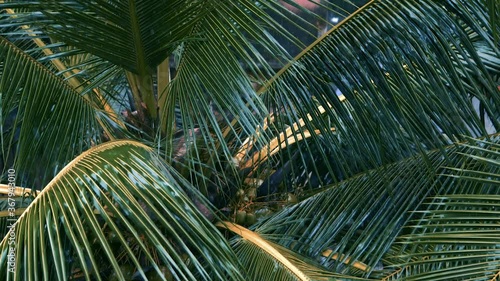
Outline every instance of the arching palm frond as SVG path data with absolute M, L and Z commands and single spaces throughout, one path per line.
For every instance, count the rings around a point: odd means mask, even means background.
M 107 138 L 114 139 L 125 135 L 123 120 L 119 119 L 119 112 L 130 107 L 130 101 L 123 97 L 127 94 L 128 85 L 122 68 L 94 55 L 61 42 L 54 42 L 35 22 L 33 27 L 29 21 L 25 22 L 18 18 L 32 15 L 24 10 L 6 8 L 0 16 L 0 34 L 4 37 L 57 75 L 66 80 L 70 86 L 87 100 L 96 108 L 102 112 L 103 117 L 113 124 L 106 124 L 100 123 L 104 130 Z
M 33 188 L 40 188 L 47 183 L 60 169 L 77 155 L 99 141 L 101 133 L 97 129 L 97 118 L 95 110 L 80 96 L 62 80 L 4 39 L 0 37 L 0 92 L 2 92 L 1 103 L 1 168 L 4 177 L 8 169 L 13 168 L 17 171 L 18 185 Z
M 247 280 L 338 280 L 366 280 L 353 276 L 347 276 L 331 272 L 319 266 L 317 262 L 300 255 L 272 242 L 262 238 L 260 235 L 241 226 L 228 222 L 216 224 L 221 228 L 233 231 L 236 235 L 232 240 L 232 246 L 246 269 L 247 267 Z
M 295 1 L 144 0 L 0 1 L 0 7 L 16 10 L 16 16 L 1 14 L 0 28 L 13 28 L 22 35 L 36 31 L 15 45 L 0 37 L 0 130 L 2 174 L 13 166 L 18 173 L 18 185 L 37 188 L 47 186 L 27 208 L 0 245 L 0 275 L 13 279 L 125 279 L 159 277 L 165 280 L 296 280 L 312 278 L 442 280 L 449 278 L 495 280 L 500 264 L 498 253 L 498 134 L 481 141 L 469 140 L 498 132 L 500 128 L 500 53 L 491 1 L 372 0 L 342 21 L 284 66 L 275 76 L 267 55 L 276 54 L 278 65 L 290 59 L 275 38 L 290 36 L 277 18 L 300 27 L 307 22 L 281 4 Z M 279 205 L 280 211 L 248 229 L 219 223 L 236 234 L 229 244 L 206 218 L 214 212 L 193 188 L 201 189 L 205 195 L 219 197 L 226 187 L 244 188 L 246 183 L 257 189 L 241 208 L 259 208 L 253 201 L 271 193 L 295 192 L 303 201 L 293 206 L 281 204 L 279 196 L 267 197 L 264 206 Z M 101 97 L 110 99 L 132 94 L 135 109 L 150 114 L 127 128 L 150 147 L 129 141 L 112 142 L 91 149 L 64 166 L 83 151 L 101 142 L 101 127 L 113 139 L 114 122 L 96 106 Z M 40 60 L 60 59 L 67 68 L 45 67 L 20 50 L 32 49 L 31 39 L 40 36 L 58 52 L 33 55 Z M 179 161 L 191 186 L 163 163 L 165 159 Z M 10 236 L 16 239 L 15 277 L 9 271 Z M 335 0 L 312 1 L 331 12 L 344 9 Z M 56 77 L 55 72 L 73 73 L 86 89 Z M 256 94 L 249 76 L 267 80 Z M 319 18 L 318 14 L 301 9 L 306 15 Z M 353 7 L 360 0 L 344 1 Z
M 500 254 L 498 248 L 500 234 L 498 226 L 500 222 L 500 212 L 498 208 L 500 204 L 500 146 L 497 136 L 493 141 L 477 140 L 469 140 L 468 144 L 461 145 L 460 153 L 461 163 L 444 172 L 445 176 L 451 176 L 454 180 L 448 185 L 443 187 L 443 191 L 426 199 L 422 205 L 414 212 L 409 222 L 405 227 L 405 233 L 397 238 L 386 260 L 401 265 L 385 280 L 395 280 L 405 278 L 409 280 L 496 280 L 499 275 Z
M 126 276 L 125 268 L 132 267 L 130 275 L 135 274 L 144 278 L 161 274 L 163 281 L 168 273 L 177 280 L 210 280 L 219 279 L 242 280 L 238 261 L 218 231 L 197 209 L 208 211 L 192 187 L 188 187 L 165 167 L 150 148 L 138 143 L 127 141 L 117 141 L 98 146 L 85 152 L 69 164 L 48 184 L 16 222 L 0 244 L 1 258 L 0 275 L 7 276 L 6 280 L 28 280 L 37 276 L 50 280 L 66 280 L 80 276 L 91 277 L 97 280 L 109 280 L 113 274 L 120 280 L 130 279 L 134 276 Z M 15 253 L 13 274 L 9 269 L 10 254 L 14 249 Z M 10 239 L 15 239 L 15 244 L 9 243 Z M 192 200 L 185 194 L 191 194 Z
M 255 231 L 263 237 L 317 261 L 337 273 L 374 278 L 401 278 L 412 275 L 433 280 L 441 272 L 455 272 L 466 277 L 494 275 L 500 261 L 496 248 L 499 242 L 497 233 L 498 213 L 495 207 L 498 203 L 498 145 L 500 138 L 496 135 L 491 142 L 478 141 L 480 148 L 465 145 L 449 146 L 446 150 L 446 159 L 438 149 L 424 156 L 413 157 L 391 165 L 367 172 L 326 189 L 294 206 L 287 208 L 255 226 Z M 464 170 L 459 179 L 442 174 L 457 169 Z M 366 271 L 360 270 L 356 262 L 368 265 Z M 483 179 L 470 182 L 471 173 Z M 461 267 L 468 268 L 468 272 L 458 273 Z M 442 277 L 449 276 L 443 273 Z
M 262 96 L 273 112 L 271 122 L 279 129 L 273 129 L 281 133 L 290 128 L 296 139 L 308 139 L 299 145 L 290 145 L 271 161 L 270 168 L 287 174 L 284 178 L 298 179 L 291 186 L 301 186 L 308 180 L 317 182 L 316 187 L 348 178 L 360 172 L 402 159 L 420 152 L 447 145 L 465 135 L 476 137 L 491 134 L 500 129 L 500 102 L 497 85 L 500 61 L 500 52 L 491 35 L 484 7 L 478 2 L 448 1 L 381 1 L 370 2 L 326 34 L 302 53 L 263 88 Z M 283 168 L 288 161 L 296 163 L 293 173 Z M 316 133 L 306 136 L 305 130 Z M 291 124 L 301 123 L 298 129 Z M 294 158 L 295 151 L 299 156 Z
M 187 6 L 185 1 L 156 2 L 150 1 L 96 1 L 91 3 L 87 1 L 68 1 L 64 2 L 44 1 L 38 1 L 27 3 L 20 1 L 5 1 L 2 7 L 14 9 L 21 12 L 14 22 L 21 23 L 31 21 L 33 30 L 39 30 L 54 38 L 92 53 L 124 67 L 128 70 L 137 73 L 156 66 L 158 62 L 165 58 L 168 54 L 167 49 L 171 51 L 179 41 L 186 36 L 199 10 L 192 8 L 200 5 L 200 1 Z M 185 19 L 182 24 L 174 22 L 181 17 L 174 16 L 175 13 Z
M 167 138 L 162 142 L 168 156 L 173 156 L 174 140 L 171 136 L 180 126 L 188 143 L 192 143 L 191 152 L 183 157 L 192 170 L 200 169 L 199 161 L 203 163 L 204 176 L 196 180 L 199 187 L 206 192 L 206 178 L 215 178 L 210 174 L 217 171 L 220 185 L 239 185 L 237 169 L 233 163 L 232 158 L 242 141 L 241 137 L 251 134 L 268 113 L 261 101 L 257 99 L 248 75 L 269 76 L 272 70 L 255 45 L 261 43 L 261 49 L 275 54 L 278 59 L 284 57 L 285 53 L 275 42 L 263 25 L 271 25 L 271 19 L 257 2 L 244 0 L 231 2 L 207 1 L 207 11 L 191 31 L 192 36 L 199 36 L 201 40 L 184 42 L 178 49 L 179 59 L 176 73 L 171 83 L 162 94 L 165 98 L 165 107 L 160 109 Z M 175 123 L 174 113 L 176 108 L 180 109 L 180 124 Z M 274 6 L 278 3 L 268 3 Z M 197 134 L 190 134 L 196 130 Z
M 186 136 L 193 130 L 199 130 L 206 147 L 215 152 L 207 160 L 201 156 L 203 148 L 195 148 L 196 152 L 187 156 L 195 163 L 203 160 L 212 170 L 221 170 L 219 163 L 229 163 L 232 146 L 228 144 L 222 128 L 228 125 L 237 116 L 236 120 L 228 129 L 232 139 L 238 138 L 242 130 L 249 135 L 266 115 L 265 107 L 256 97 L 245 69 L 257 76 L 264 72 L 267 77 L 271 69 L 259 51 L 270 53 L 279 58 L 286 58 L 286 53 L 276 42 L 266 28 L 280 31 L 279 26 L 264 9 L 283 9 L 277 1 L 270 1 L 264 5 L 248 0 L 224 3 L 212 0 L 208 1 L 96 1 L 92 2 L 75 0 L 62 2 L 46 1 L 25 2 L 21 1 L 6 1 L 1 7 L 15 10 L 18 14 L 3 21 L 8 26 L 22 26 L 30 23 L 32 30 L 48 35 L 52 40 L 56 40 L 120 66 L 127 71 L 127 76 L 134 99 L 134 107 L 140 118 L 145 111 L 150 118 L 140 119 L 139 133 L 146 139 L 156 138 L 161 143 L 168 156 L 172 156 L 172 138 L 178 129 L 183 129 Z M 161 64 L 166 64 L 168 69 L 175 69 L 175 78 L 171 82 L 161 73 L 156 73 Z M 179 108 L 183 120 L 181 128 L 176 126 L 174 114 Z M 214 109 L 221 113 L 222 119 L 213 118 Z M 170 56 L 176 56 L 178 60 L 171 66 Z M 167 81 L 157 81 L 161 78 Z

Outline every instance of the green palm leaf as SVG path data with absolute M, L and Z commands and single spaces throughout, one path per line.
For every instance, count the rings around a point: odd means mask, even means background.
M 117 114 L 113 111 L 102 94 L 97 88 L 105 83 L 109 86 L 110 81 L 116 80 L 116 76 L 124 76 L 118 67 L 81 50 L 66 46 L 60 43 L 46 44 L 49 40 L 46 35 L 35 32 L 31 26 L 26 24 L 14 24 L 18 21 L 18 16 L 14 10 L 7 8 L 2 16 L 1 33 L 5 38 L 59 76 L 67 80 L 68 84 L 81 94 L 88 94 L 84 96 L 93 105 L 104 110 L 113 121 L 120 127 L 125 127 L 117 118 Z M 113 138 L 113 131 L 104 128 L 107 135 Z M 118 88 L 115 82 L 112 88 Z M 10 21 L 14 22 L 13 26 Z
M 104 58 L 133 72 L 138 73 L 153 68 L 173 50 L 181 39 L 186 35 L 200 11 L 200 2 L 189 4 L 184 1 L 171 1 L 167 2 L 155 1 L 97 1 L 93 2 L 83 1 L 59 2 L 55 1 L 41 1 L 26 3 L 11 1 L 6 1 L 5 7 L 20 9 L 25 13 L 36 12 L 42 12 L 42 14 L 31 14 L 32 18 L 36 18 L 43 26 L 34 26 L 35 30 L 42 28 L 51 36 Z M 20 21 L 26 20 L 26 13 L 24 17 L 20 17 Z M 182 22 L 175 21 L 175 19 L 183 18 Z
M 13 168 L 17 170 L 18 185 L 33 188 L 40 188 L 44 185 L 66 164 L 77 155 L 92 145 L 100 141 L 97 123 L 98 116 L 92 106 L 62 80 L 4 39 L 0 37 L 0 90 L 1 94 L 0 137 L 1 146 L 0 159 L 2 176 L 8 169 Z
M 424 156 L 410 158 L 360 175 L 333 186 L 257 224 L 254 228 L 261 236 L 312 259 L 320 259 L 323 265 L 338 273 L 369 277 L 390 276 L 399 266 L 407 264 L 413 265 L 415 257 L 422 258 L 421 263 L 427 265 L 435 260 L 428 260 L 429 252 L 436 251 L 440 247 L 452 250 L 444 244 L 455 242 L 464 249 L 471 245 L 471 253 L 478 251 L 477 256 L 455 252 L 450 255 L 450 260 L 445 260 L 446 252 L 430 254 L 443 255 L 443 260 L 436 260 L 440 267 L 452 267 L 447 262 L 456 258 L 457 266 L 466 265 L 459 262 L 464 259 L 470 264 L 476 262 L 479 267 L 484 262 L 490 262 L 490 274 L 492 268 L 498 268 L 499 260 L 495 248 L 499 244 L 497 232 L 498 216 L 496 208 L 499 190 L 495 182 L 498 178 L 498 150 L 492 150 L 489 159 L 497 164 L 479 163 L 473 158 L 466 156 L 478 150 L 467 146 L 451 146 L 446 149 L 447 158 L 443 157 L 441 151 L 434 151 Z M 469 181 L 460 181 L 441 174 L 445 171 L 443 166 L 458 168 L 471 167 L 476 173 L 484 176 L 483 180 L 471 185 Z M 424 268 L 423 264 L 420 269 L 415 269 L 415 275 L 419 272 L 428 272 L 431 281 L 433 266 Z M 368 265 L 368 270 L 364 272 L 354 265 L 356 261 Z M 492 141 L 497 148 L 500 139 L 497 135 Z M 491 146 L 487 143 L 483 143 L 486 151 Z
M 286 57 L 286 53 L 276 42 L 266 28 L 284 32 L 270 15 L 265 12 L 261 4 L 246 0 L 224 3 L 217 1 L 170 1 L 72 1 L 61 2 L 41 1 L 27 3 L 22 1 L 9 1 L 0 7 L 15 9 L 19 15 L 4 19 L 5 26 L 31 24 L 31 29 L 79 49 L 83 50 L 126 69 L 131 91 L 134 95 L 135 110 L 142 116 L 143 107 L 147 117 L 141 120 L 144 133 L 152 137 L 162 136 L 155 141 L 163 143 L 168 156 L 172 156 L 172 137 L 179 127 L 174 121 L 175 109 L 180 109 L 182 117 L 182 128 L 186 133 L 200 128 L 204 141 L 213 153 L 207 162 L 214 171 L 220 168 L 214 163 L 227 162 L 233 149 L 221 128 L 226 126 L 238 115 L 237 121 L 227 129 L 238 142 L 242 128 L 246 134 L 252 133 L 267 112 L 261 101 L 257 99 L 244 67 L 254 74 L 268 76 L 271 68 L 254 45 L 260 45 L 263 52 L 270 53 L 279 58 Z M 168 87 L 162 86 L 157 93 L 153 84 L 164 85 L 169 81 L 154 81 L 163 75 L 153 76 L 157 67 L 175 53 L 179 58 L 175 78 Z M 194 162 L 201 162 L 202 148 L 195 148 L 196 152 L 189 157 Z M 265 4 L 266 8 L 275 10 L 282 5 L 273 1 Z M 221 112 L 222 122 L 213 117 L 213 108 Z M 157 118 L 157 105 L 161 105 L 158 111 L 161 120 Z
M 381 1 L 370 2 L 319 39 L 282 70 L 262 89 L 262 97 L 274 113 L 274 125 L 278 127 L 277 131 L 285 131 L 301 118 L 304 122 L 300 130 L 292 130 L 297 139 L 305 139 L 304 130 L 311 132 L 319 130 L 321 134 L 314 134 L 306 142 L 282 151 L 269 165 L 272 170 L 285 171 L 283 167 L 297 151 L 300 161 L 294 172 L 283 177 L 298 179 L 290 185 L 300 186 L 313 178 L 322 185 L 346 179 L 360 172 L 402 159 L 420 152 L 444 146 L 465 135 L 478 137 L 496 132 L 500 127 L 500 101 L 496 82 L 500 57 L 500 51 L 492 39 L 484 6 L 477 2 L 449 1 Z M 342 100 L 336 95 L 337 88 L 343 93 Z M 315 151 L 311 155 L 305 151 Z
M 414 212 L 411 219 L 406 227 L 407 234 L 399 236 L 387 257 L 387 262 L 399 263 L 400 267 L 388 280 L 495 280 L 499 275 L 500 254 L 498 247 L 500 240 L 499 226 L 500 222 L 500 213 L 498 209 L 500 205 L 500 172 L 499 149 L 498 136 L 493 142 L 470 140 L 470 144 L 462 145 L 462 162 L 454 168 L 449 169 L 449 175 L 454 179 L 439 195 L 427 198 L 420 208 Z
M 1 253 L 0 275 L 6 276 L 6 280 L 27 280 L 40 276 L 48 280 L 66 280 L 80 272 L 87 278 L 91 276 L 97 280 L 106 280 L 114 273 L 119 280 L 126 280 L 132 276 L 124 276 L 124 265 L 132 266 L 134 272 L 142 277 L 160 274 L 166 267 L 175 280 L 205 280 L 222 279 L 241 280 L 237 260 L 223 238 L 211 223 L 197 210 L 185 192 L 193 194 L 194 190 L 182 190 L 187 187 L 177 182 L 178 178 L 170 173 L 149 148 L 141 144 L 127 141 L 107 143 L 85 152 L 66 166 L 36 198 L 17 221 L 0 245 Z M 15 237 L 15 269 L 13 274 L 8 270 L 9 237 Z
M 394 266 L 401 266 L 389 280 L 495 280 L 494 276 L 498 276 L 500 259 L 500 253 L 498 249 L 499 238 L 500 234 L 498 228 L 500 214 L 497 209 L 500 203 L 500 196 L 482 193 L 455 195 L 451 194 L 428 198 L 425 204 L 426 209 L 416 212 L 417 218 L 406 226 L 412 230 L 411 234 L 400 236 L 396 241 L 395 252 L 388 255 L 387 260 L 406 261 Z
M 285 259 L 311 278 L 443 279 L 446 274 L 454 278 L 494 279 L 498 274 L 497 209 L 498 193 L 497 136 L 480 148 L 465 145 L 449 146 L 457 140 L 488 135 L 500 129 L 500 97 L 497 86 L 500 61 L 493 3 L 486 7 L 482 1 L 403 1 L 373 0 L 317 40 L 266 83 L 257 97 L 246 72 L 265 79 L 274 73 L 264 55 L 273 52 L 280 62 L 289 58 L 270 34 L 288 35 L 271 15 L 294 18 L 276 1 L 112 1 L 10 1 L 0 7 L 16 9 L 18 18 L 3 17 L 2 28 L 17 27 L 29 23 L 44 40 L 64 42 L 72 46 L 44 59 L 61 58 L 71 68 L 85 71 L 78 76 L 89 80 L 84 93 L 97 87 L 119 99 L 128 89 L 135 94 L 135 109 L 149 111 L 150 115 L 136 135 L 156 146 L 164 159 L 183 158 L 188 177 L 206 194 L 209 179 L 218 191 L 228 185 L 240 188 L 244 177 L 253 182 L 262 182 L 259 195 L 280 191 L 301 193 L 307 185 L 326 189 L 254 226 L 255 233 L 282 256 L 278 259 L 243 237 L 232 240 L 236 255 L 180 189 L 188 187 L 143 146 L 127 142 L 115 142 L 90 150 L 66 167 L 34 201 L 16 224 L 15 235 L 18 247 L 17 278 L 67 279 L 71 276 L 104 279 L 111 273 L 117 278 L 170 274 L 176 279 L 242 279 L 238 257 L 246 267 L 259 260 L 262 267 L 246 274 L 257 281 L 268 271 L 270 278 L 296 279 Z M 43 186 L 69 161 L 85 149 L 100 142 L 96 120 L 106 129 L 106 119 L 63 82 L 2 38 L 0 45 L 2 172 L 13 166 L 20 174 L 21 185 Z M 8 274 L 8 235 L 2 242 L 0 274 Z M 184 131 L 184 143 L 175 143 L 174 133 L 181 127 Z M 201 199 L 193 199 L 201 210 L 209 213 Z M 160 70 L 176 70 L 172 80 Z M 174 155 L 176 146 L 187 151 L 184 155 Z M 169 58 L 173 53 L 177 60 L 171 69 Z M 181 122 L 175 122 L 175 111 L 179 109 Z M 336 3 L 321 1 L 328 10 Z M 33 45 L 15 41 L 27 50 Z M 106 85 L 115 78 L 121 82 Z M 442 175 L 454 173 L 459 178 Z
M 208 178 L 223 186 L 238 187 L 241 181 L 237 166 L 233 164 L 232 156 L 237 152 L 244 137 L 252 134 L 268 113 L 261 100 L 257 98 L 248 75 L 267 77 L 272 73 L 268 62 L 263 58 L 265 54 L 272 53 L 279 61 L 288 56 L 277 44 L 269 30 L 279 32 L 280 28 L 274 19 L 269 16 L 262 6 L 271 10 L 279 9 L 280 5 L 276 2 L 259 2 L 243 0 L 224 3 L 218 1 L 214 2 L 192 30 L 192 36 L 200 36 L 200 41 L 186 41 L 177 49 L 178 61 L 176 73 L 170 84 L 163 93 L 159 93 L 160 97 L 165 99 L 164 107 L 160 109 L 161 120 L 166 136 L 162 143 L 168 157 L 175 157 L 174 152 L 173 134 L 180 128 L 185 132 L 186 143 L 192 143 L 190 151 L 184 158 L 192 171 L 203 165 L 203 177 L 196 178 L 197 186 L 207 194 Z M 174 122 L 176 108 L 180 113 L 180 122 Z M 194 138 L 192 132 L 197 132 L 197 138 Z
M 353 276 L 345 276 L 327 271 L 326 269 L 322 268 L 315 262 L 274 243 L 262 238 L 258 234 L 238 225 L 227 222 L 216 224 L 221 228 L 227 229 L 239 235 L 232 239 L 232 246 L 241 261 L 247 270 L 247 280 L 312 280 L 366 280 Z

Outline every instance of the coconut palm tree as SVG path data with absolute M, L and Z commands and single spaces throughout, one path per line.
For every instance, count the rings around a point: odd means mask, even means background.
M 0 274 L 8 280 L 470 280 L 497 280 L 500 273 L 499 235 L 500 177 L 499 145 L 500 113 L 500 62 L 498 4 L 494 1 L 405 1 L 383 0 L 361 1 L 219 0 L 111 1 L 1 1 L 0 74 L 1 186 L 6 196 L 0 199 L 3 239 L 0 245 Z

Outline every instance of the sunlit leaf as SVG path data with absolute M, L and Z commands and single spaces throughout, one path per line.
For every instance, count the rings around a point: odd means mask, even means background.
M 51 280 L 67 280 L 80 274 L 100 280 L 107 280 L 113 274 L 120 280 L 132 277 L 123 275 L 125 266 L 132 267 L 132 274 L 143 277 L 162 274 L 162 268 L 166 267 L 175 280 L 208 280 L 221 279 L 242 280 L 237 260 L 222 236 L 199 210 L 208 210 L 193 190 L 185 185 L 164 166 L 150 148 L 135 142 L 122 141 L 107 143 L 85 152 L 65 167 L 36 198 L 14 224 L 0 245 L 0 274 L 7 280 L 27 280 L 41 277 Z M 15 252 L 14 262 L 9 256 L 13 248 Z M 9 243 L 10 236 L 15 238 L 15 244 Z M 12 273 L 8 268 L 15 268 Z

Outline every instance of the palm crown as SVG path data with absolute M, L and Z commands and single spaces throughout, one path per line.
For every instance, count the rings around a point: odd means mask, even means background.
M 398 1 L 384 0 L 362 1 L 262 1 L 176 0 L 154 1 L 46 1 L 1 1 L 0 73 L 1 187 L 7 196 L 0 199 L 4 238 L 0 245 L 0 274 L 11 280 L 341 280 L 497 280 L 499 275 L 499 187 L 500 67 L 498 4 L 494 1 Z M 310 44 L 306 47 L 293 30 L 299 30 Z M 324 14 L 344 19 L 336 25 Z M 283 45 L 302 50 L 295 55 Z

